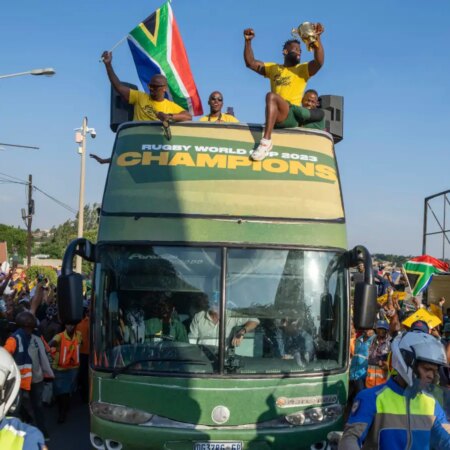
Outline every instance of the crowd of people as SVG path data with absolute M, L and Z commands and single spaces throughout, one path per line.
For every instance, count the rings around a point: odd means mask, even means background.
M 441 297 L 428 305 L 420 299 L 403 294 L 408 281 L 403 275 L 394 282 L 391 273 L 385 272 L 382 265 L 373 275 L 378 288 L 379 310 L 372 330 L 352 330 L 350 349 L 351 356 L 348 407 L 346 413 L 347 422 L 339 448 L 349 450 L 363 448 L 392 449 L 425 449 L 450 448 L 450 379 L 448 366 L 450 362 L 450 307 L 444 311 L 445 298 Z M 357 273 L 364 273 L 364 265 L 359 265 Z M 420 317 L 429 318 L 421 321 Z
M 58 424 L 66 421 L 72 396 L 77 390 L 84 402 L 88 402 L 89 311 L 87 299 L 84 304 L 84 318 L 76 327 L 72 325 L 64 325 L 58 320 L 57 289 L 48 278 L 41 274 L 32 280 L 28 278 L 25 271 L 12 267 L 9 272 L 0 274 L 0 343 L 16 364 L 19 378 L 18 401 L 11 403 L 10 414 L 16 417 L 16 421 L 8 424 L 9 430 L 18 424 L 18 418 L 23 423 L 22 428 L 29 424 L 37 427 L 36 431 L 31 427 L 33 439 L 41 436 L 42 445 L 50 440 L 48 428 L 48 415 L 45 408 L 56 404 L 58 411 Z M 7 365 L 9 360 L 0 354 L 0 385 L 1 383 L 1 363 L 4 359 Z M 0 422 L 0 444 L 6 437 L 2 436 L 2 422 Z M 16 427 L 15 431 L 20 434 L 25 431 Z M 29 446 L 24 448 L 45 448 Z

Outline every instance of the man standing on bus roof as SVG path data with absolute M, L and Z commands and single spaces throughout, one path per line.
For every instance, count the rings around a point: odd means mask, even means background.
M 244 30 L 245 45 L 244 50 L 244 59 L 247 67 L 265 77 L 270 78 L 271 82 L 271 92 L 266 95 L 266 116 L 264 134 L 257 148 L 251 155 L 253 160 L 262 160 L 268 155 L 272 148 L 271 136 L 273 128 L 289 128 L 299 126 L 294 113 L 300 107 L 301 101 L 308 79 L 319 71 L 324 63 L 324 50 L 320 38 L 325 28 L 318 22 L 315 26 L 317 35 L 317 44 L 314 48 L 314 59 L 307 63 L 300 63 L 301 50 L 299 41 L 295 39 L 286 41 L 283 47 L 284 62 L 282 65 L 274 63 L 266 63 L 259 61 L 254 58 L 251 42 L 255 36 L 254 30 L 250 28 Z
M 102 55 L 102 59 L 105 65 L 108 77 L 113 87 L 121 96 L 125 102 L 134 105 L 134 121 L 157 121 L 155 120 L 179 122 L 192 120 L 191 114 L 175 103 L 165 98 L 165 94 L 167 90 L 167 81 L 166 77 L 160 74 L 154 75 L 151 79 L 148 86 L 151 94 L 132 89 L 122 84 L 112 68 L 112 56 L 111 52 L 104 51 Z
M 230 114 L 222 113 L 223 103 L 223 96 L 221 92 L 217 91 L 213 91 L 209 97 L 208 104 L 210 107 L 210 112 L 208 115 L 204 116 L 199 119 L 200 122 L 230 123 L 238 123 L 239 121 L 237 118 Z

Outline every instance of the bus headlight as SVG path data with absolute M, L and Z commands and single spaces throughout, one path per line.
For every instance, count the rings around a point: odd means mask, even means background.
M 91 405 L 91 409 L 93 414 L 103 419 L 115 422 L 130 424 L 142 424 L 148 422 L 153 416 L 152 414 L 139 410 L 120 405 L 102 402 L 93 402 Z
M 307 409 L 303 411 L 296 412 L 285 416 L 286 421 L 290 424 L 295 426 L 308 425 L 324 422 L 330 422 L 338 419 L 338 418 L 342 413 L 342 407 L 339 403 L 325 407 L 316 407 Z
M 295 413 L 288 415 L 285 417 L 288 423 L 289 423 L 292 425 L 303 425 L 305 421 L 305 414 L 302 412 L 298 412 L 296 413 Z

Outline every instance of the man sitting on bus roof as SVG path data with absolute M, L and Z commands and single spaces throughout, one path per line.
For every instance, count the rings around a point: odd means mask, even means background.
M 308 79 L 319 71 L 324 63 L 324 52 L 320 37 L 324 30 L 323 26 L 317 22 L 315 29 L 317 36 L 317 44 L 314 48 L 314 59 L 307 63 L 300 63 L 301 50 L 299 41 L 295 39 L 286 41 L 283 47 L 284 62 L 282 65 L 274 63 L 266 63 L 256 60 L 253 53 L 251 42 L 255 35 L 254 29 L 249 28 L 244 30 L 245 45 L 244 50 L 244 59 L 247 67 L 265 77 L 270 78 L 271 84 L 271 92 L 266 95 L 266 116 L 264 134 L 257 148 L 250 157 L 254 160 L 262 160 L 269 154 L 273 147 L 271 137 L 273 128 L 288 128 L 297 127 L 298 123 L 294 114 L 300 106 L 303 93 Z M 319 112 L 321 110 L 311 110 L 312 116 Z
M 210 302 L 207 310 L 198 312 L 194 316 L 190 325 L 189 342 L 193 344 L 197 344 L 218 346 L 220 314 L 218 302 Z M 253 331 L 260 323 L 258 319 L 254 318 L 237 317 L 233 316 L 231 312 L 227 310 L 225 330 L 226 340 L 226 345 L 231 345 L 235 347 L 240 345 L 246 333 Z
M 223 103 L 223 96 L 221 92 L 217 91 L 213 91 L 210 95 L 208 100 L 208 104 L 210 107 L 210 112 L 208 115 L 204 116 L 199 119 L 200 122 L 230 123 L 238 123 L 239 121 L 237 118 L 230 114 L 222 113 Z
M 177 122 L 193 120 L 191 114 L 175 103 L 165 98 L 165 94 L 167 90 L 167 81 L 166 77 L 160 74 L 154 75 L 151 79 L 148 86 L 151 94 L 132 89 L 122 84 L 112 68 L 112 56 L 111 52 L 104 51 L 102 55 L 102 59 L 105 65 L 108 77 L 113 87 L 121 96 L 125 102 L 134 105 L 134 121 L 154 121 L 158 120 L 162 121 Z
M 305 93 L 302 99 L 302 106 L 303 107 L 299 108 L 300 112 L 299 114 L 293 114 L 301 127 L 306 128 L 324 130 L 325 128 L 325 113 L 320 107 L 319 97 L 317 91 L 313 89 L 308 89 Z

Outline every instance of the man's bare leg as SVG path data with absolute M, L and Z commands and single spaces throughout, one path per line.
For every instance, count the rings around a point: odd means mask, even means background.
M 275 124 L 283 121 L 287 118 L 289 111 L 289 104 L 283 98 L 276 94 L 270 92 L 266 96 L 266 117 L 264 134 L 257 149 L 252 153 L 251 158 L 254 160 L 261 160 L 265 158 L 272 148 L 271 135 Z

